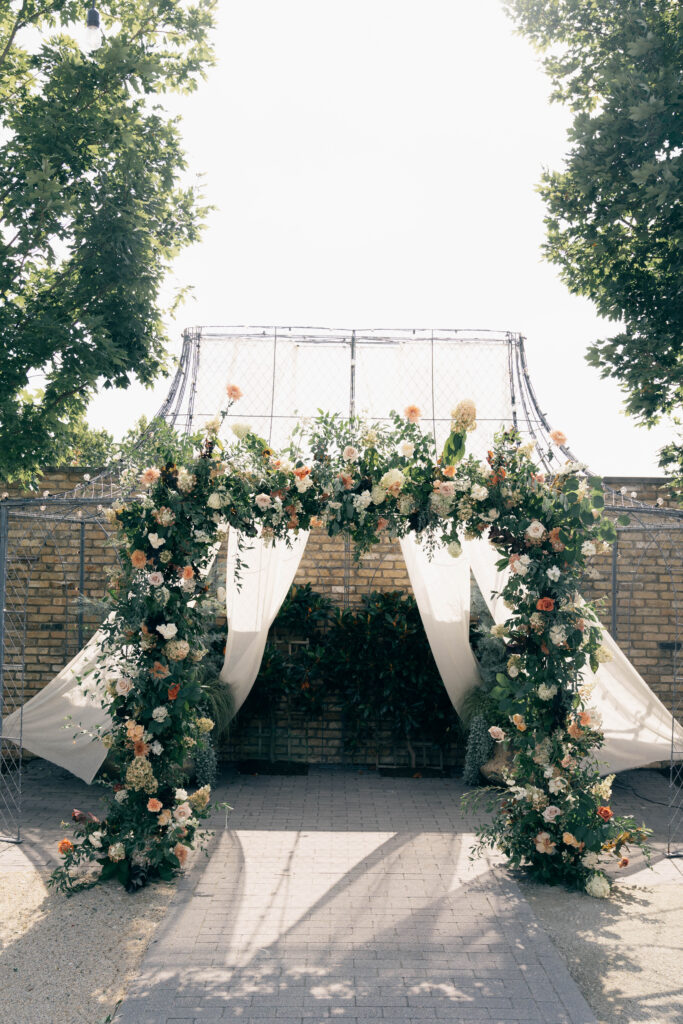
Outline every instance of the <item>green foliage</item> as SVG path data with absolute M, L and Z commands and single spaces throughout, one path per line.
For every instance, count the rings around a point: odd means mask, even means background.
M 463 781 L 470 786 L 478 786 L 481 781 L 481 767 L 490 759 L 493 749 L 493 741 L 488 732 L 488 722 L 482 713 L 476 713 L 470 722 L 463 775 Z
M 79 0 L 26 0 L 0 8 L 0 363 L 0 478 L 28 482 L 40 466 L 62 462 L 82 438 L 82 416 L 96 385 L 127 387 L 133 374 L 147 385 L 166 369 L 165 334 L 158 297 L 161 284 L 177 251 L 198 239 L 205 212 L 196 189 L 182 183 L 186 168 L 177 120 L 167 115 L 156 99 L 166 91 L 191 91 L 213 58 L 207 41 L 216 0 L 179 4 L 164 0 L 98 1 L 104 34 L 102 46 L 90 56 L 82 52 L 71 33 L 83 27 L 87 7 Z
M 326 681 L 337 695 L 343 710 L 347 742 L 351 748 L 371 739 L 378 724 L 390 730 L 396 742 L 407 744 L 413 766 L 415 758 L 412 742 L 419 738 L 444 746 L 458 734 L 458 721 L 434 662 L 414 598 L 401 592 L 375 593 L 364 598 L 361 609 L 344 611 L 337 609 L 332 619 L 326 642 Z
M 554 85 L 553 98 L 569 105 L 575 114 L 569 136 L 571 147 L 564 171 L 544 173 L 540 190 L 547 204 L 546 258 L 560 267 L 562 277 L 572 292 L 590 297 L 602 317 L 623 324 L 617 335 L 596 342 L 588 351 L 589 362 L 617 380 L 627 394 L 626 409 L 648 426 L 680 407 L 683 391 L 683 286 L 681 194 L 683 190 L 683 30 L 683 10 L 678 0 L 617 0 L 608 4 L 581 0 L 509 0 L 505 5 L 519 29 L 545 54 L 544 66 Z M 681 463 L 681 445 L 675 444 L 664 452 L 665 460 Z
M 71 424 L 71 439 L 70 448 L 64 451 L 62 458 L 58 461 L 58 465 L 65 464 L 81 467 L 103 468 L 111 462 L 116 450 L 116 445 L 113 437 L 106 429 L 95 429 L 88 426 L 85 416 L 81 415 L 73 420 Z
M 464 704 L 464 717 L 466 722 L 470 722 L 478 715 L 483 716 L 489 724 L 495 720 L 498 710 L 498 702 L 492 691 L 496 685 L 499 674 L 505 672 L 507 664 L 507 653 L 505 643 L 491 634 L 488 627 L 481 626 L 472 630 L 471 641 L 478 664 L 482 681 L 482 685 L 473 690 L 466 696 Z

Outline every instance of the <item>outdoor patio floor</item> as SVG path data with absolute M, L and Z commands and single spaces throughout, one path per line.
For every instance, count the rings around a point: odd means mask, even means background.
M 313 769 L 307 777 L 233 777 L 216 795 L 235 806 L 225 831 L 216 817 L 217 832 L 207 860 L 200 856 L 180 884 L 176 898 L 147 953 L 139 976 L 115 1019 L 118 1024 L 166 1024 L 195 1021 L 308 1024 L 338 1018 L 351 1022 L 500 1021 L 588 1024 L 596 1019 L 508 873 L 491 857 L 471 862 L 469 858 L 474 820 L 461 817 L 459 780 L 389 779 L 366 773 Z

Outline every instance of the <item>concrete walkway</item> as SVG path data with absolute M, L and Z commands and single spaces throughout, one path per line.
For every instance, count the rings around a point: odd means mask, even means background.
M 246 1024 L 326 1024 L 335 1019 L 361 1024 L 437 1021 L 566 1024 L 593 1024 L 595 1017 L 516 885 L 495 857 L 469 861 L 474 819 L 461 817 L 459 780 L 388 779 L 365 773 L 315 769 L 306 777 L 228 777 L 215 796 L 235 806 L 225 829 L 219 814 L 212 823 L 217 830 L 207 858 L 200 854 L 179 884 L 177 894 L 145 957 L 140 974 L 116 1016 L 116 1024 L 208 1024 L 219 1021 Z

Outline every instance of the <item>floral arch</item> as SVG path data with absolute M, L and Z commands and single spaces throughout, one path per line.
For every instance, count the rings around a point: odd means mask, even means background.
M 420 430 L 420 410 L 414 405 L 382 424 L 321 413 L 313 422 L 295 427 L 288 448 L 275 452 L 244 424 L 232 423 L 233 444 L 219 439 L 220 426 L 242 391 L 230 384 L 226 409 L 195 436 L 196 454 L 182 466 L 172 461 L 143 470 L 139 480 L 145 490 L 110 510 L 123 565 L 108 591 L 109 615 L 103 627 L 102 663 L 96 672 L 109 724 L 100 737 L 109 749 L 111 800 L 105 821 L 81 814 L 72 838 L 59 843 L 63 861 L 51 880 L 68 891 L 83 886 L 76 869 L 93 861 L 102 865 L 97 881 L 113 877 L 133 889 L 154 878 L 170 879 L 181 869 L 191 848 L 201 841 L 210 799 L 208 786 L 188 795 L 184 764 L 214 724 L 198 712 L 206 634 L 216 610 L 205 579 L 222 537 L 231 529 L 238 533 L 242 552 L 252 537 L 286 541 L 294 532 L 314 528 L 348 536 L 359 556 L 385 535 L 399 539 L 413 532 L 429 552 L 444 544 L 455 559 L 461 554 L 461 538 L 487 535 L 509 573 L 500 595 L 511 613 L 504 624 L 492 627 L 508 648 L 507 672 L 500 674 L 493 692 L 499 710 L 488 731 L 510 750 L 505 789 L 495 791 L 496 815 L 479 833 L 479 845 L 494 845 L 540 880 L 583 888 L 596 896 L 610 893 L 602 859 L 630 843 L 642 845 L 648 832 L 628 819 L 616 819 L 609 806 L 610 779 L 601 779 L 596 754 L 603 741 L 598 715 L 589 708 L 590 688 L 580 682 L 587 665 L 595 672 L 606 654 L 595 610 L 580 598 L 579 585 L 588 560 L 612 541 L 615 527 L 601 512 L 604 503 L 600 478 L 584 476 L 582 465 L 573 462 L 546 478 L 534 462 L 534 444 L 523 445 L 514 429 L 499 433 L 484 462 L 465 454 L 467 435 L 477 427 L 474 403 L 464 399 L 452 412 L 451 433 L 439 454 L 432 434 Z M 554 442 L 564 444 L 564 435 L 555 431 Z M 238 557 L 234 585 L 240 586 Z

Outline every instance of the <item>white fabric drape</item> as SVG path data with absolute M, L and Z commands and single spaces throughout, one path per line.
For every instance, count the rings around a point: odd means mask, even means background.
M 108 752 L 97 736 L 97 727 L 107 727 L 111 720 L 100 704 L 103 683 L 87 678 L 99 666 L 102 656 L 101 647 L 104 637 L 103 631 L 99 630 L 79 653 L 40 692 L 2 722 L 2 737 L 13 741 L 33 753 L 64 768 L 87 783 L 91 783 Z
M 422 621 L 436 664 L 453 706 L 460 714 L 466 694 L 481 683 L 478 668 L 469 643 L 470 594 L 470 570 L 466 557 L 453 558 L 443 546 L 437 548 L 431 559 L 412 533 L 399 541 Z
M 605 772 L 626 770 L 670 759 L 673 734 L 675 751 L 683 749 L 683 730 L 621 650 L 610 634 L 604 629 L 603 642 L 612 655 L 612 661 L 600 665 L 597 673 L 593 674 L 589 666 L 584 669 L 583 682 L 595 684 L 589 703 L 602 714 L 605 744 L 597 753 Z M 500 591 L 506 580 L 507 571 L 499 572 L 495 566 L 500 556 L 487 540 L 465 540 L 464 548 L 471 560 L 473 573 L 491 614 L 496 622 L 503 623 L 510 613 L 501 600 L 491 596 L 491 591 Z
M 228 634 L 225 658 L 220 677 L 230 688 L 234 701 L 234 711 L 237 712 L 246 699 L 258 675 L 269 630 L 289 590 L 304 552 L 308 538 L 308 531 L 290 535 L 291 546 L 280 540 L 268 545 L 259 537 L 244 539 L 246 551 L 238 551 L 238 534 L 231 530 L 228 541 L 226 599 Z M 241 561 L 239 590 L 234 581 L 237 557 Z

